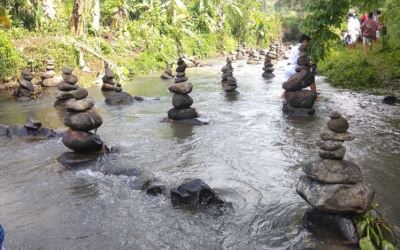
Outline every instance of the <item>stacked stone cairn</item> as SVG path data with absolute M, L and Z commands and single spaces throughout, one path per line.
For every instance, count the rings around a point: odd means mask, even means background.
M 73 97 L 69 99 L 65 106 L 67 112 L 64 114 L 64 124 L 69 127 L 62 139 L 63 144 L 70 149 L 78 153 L 102 152 L 103 148 L 103 142 L 98 135 L 90 131 L 95 130 L 102 125 L 102 118 L 96 111 L 94 107 L 94 100 L 88 96 L 88 91 L 82 87 L 73 92 Z
M 247 58 L 247 50 L 245 46 L 246 45 L 241 45 L 239 44 L 236 51 L 237 52 L 236 59 L 238 60 L 242 60 Z
M 120 84 L 116 81 L 114 73 L 109 67 L 109 66 L 107 62 L 105 62 L 105 67 L 104 71 L 105 73 L 102 79 L 103 83 L 101 89 L 103 92 L 110 91 L 117 92 L 121 92 L 122 90 L 122 88 Z
M 222 78 L 221 83 L 223 87 L 226 92 L 234 92 L 237 88 L 237 81 L 233 74 L 232 60 L 231 60 L 229 56 L 226 60 L 226 64 L 221 70 L 223 74 L 222 73 Z
M 102 87 L 101 89 L 103 93 L 103 94 L 106 98 L 105 99 L 106 104 L 114 106 L 115 105 L 127 105 L 132 103 L 134 99 L 129 93 L 125 92 L 122 91 L 122 86 L 115 80 L 115 76 L 113 71 L 109 68 L 107 63 L 105 63 L 105 74 L 103 78 L 102 77 L 103 83 Z
M 166 68 L 161 76 L 161 79 L 167 80 L 172 79 L 174 78 L 172 70 L 172 64 L 167 63 Z
M 354 215 L 365 213 L 370 207 L 374 197 L 374 191 L 364 182 L 360 168 L 355 164 L 349 161 L 343 160 L 347 149 L 342 145 L 344 141 L 350 141 L 354 140 L 354 136 L 347 131 L 349 125 L 346 119 L 342 117 L 340 113 L 336 112 L 332 112 L 326 128 L 320 135 L 321 141 L 318 143 L 320 159 L 302 166 L 305 175 L 301 176 L 296 188 L 298 194 L 320 213 L 325 214 L 327 218 L 333 215 L 337 217 L 343 215 L 352 220 Z
M 42 87 L 54 87 L 58 85 L 61 81 L 59 80 L 61 79 L 55 78 L 55 71 L 54 73 L 55 68 L 54 64 L 54 60 L 50 59 L 49 58 L 46 62 L 46 69 L 41 75 L 41 83 L 40 83 Z
M 269 47 L 269 51 L 267 55 L 272 59 L 270 60 L 276 60 L 278 59 L 277 50 L 277 45 L 275 44 L 271 44 Z
M 35 99 L 41 92 L 41 87 L 37 85 L 35 86 L 32 82 L 32 81 L 34 77 L 32 73 L 28 70 L 22 70 L 21 72 L 21 76 L 18 80 L 19 85 L 17 89 L 14 92 L 14 96 L 15 96 L 21 101 L 27 101 L 33 99 Z
M 273 74 L 274 69 L 270 54 L 268 53 L 266 57 L 265 55 L 264 65 L 263 69 L 264 73 L 262 75 L 263 78 L 268 79 L 272 78 L 276 75 Z
M 180 120 L 193 119 L 199 117 L 197 112 L 194 108 L 190 108 L 193 103 L 193 99 L 188 95 L 192 91 L 193 87 L 192 83 L 188 79 L 185 73 L 187 66 L 182 57 L 180 57 L 177 62 L 176 77 L 173 84 L 169 86 L 168 90 L 173 94 L 172 103 L 174 107 L 168 111 L 168 115 L 169 119 L 176 120 Z
M 298 66 L 296 69 L 297 73 L 290 77 L 287 81 L 283 83 L 282 87 L 286 90 L 285 95 L 286 102 L 283 108 L 284 112 L 289 113 L 303 113 L 312 115 L 316 112 L 313 106 L 317 97 L 317 94 L 309 90 L 302 90 L 308 87 L 315 82 L 316 66 L 315 64 L 311 65 L 310 61 L 307 55 L 306 49 L 300 46 L 299 51 L 300 49 L 299 57 L 297 61 Z
M 74 98 L 74 94 L 75 92 L 79 87 L 77 84 L 78 80 L 77 76 L 73 74 L 72 75 L 73 69 L 69 67 L 66 67 L 62 69 L 62 75 L 63 81 L 62 81 L 58 84 L 57 89 L 61 92 L 56 96 L 57 100 L 54 106 L 56 107 L 65 108 L 65 104 L 71 99 Z
M 261 62 L 261 58 L 259 54 L 255 49 L 251 49 L 249 52 L 249 58 L 247 62 L 247 64 L 259 64 Z

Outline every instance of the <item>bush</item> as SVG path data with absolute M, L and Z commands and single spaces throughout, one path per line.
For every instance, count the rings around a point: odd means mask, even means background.
M 6 32 L 0 30 L 0 82 L 10 80 L 10 78 L 14 78 L 18 76 L 19 68 L 21 67 L 22 63 L 21 57 L 20 54 L 14 47 L 6 33 Z
M 42 42 L 33 43 L 24 49 L 24 57 L 31 62 L 31 66 L 34 71 L 42 71 L 45 67 L 46 59 L 51 58 L 55 61 L 56 70 L 60 70 L 62 67 L 69 66 L 74 67 L 78 65 L 79 60 L 79 56 L 73 45 L 65 43 L 59 40 L 47 39 L 42 38 Z
M 196 34 L 196 37 L 194 38 L 186 36 L 183 40 L 182 42 L 185 54 L 190 56 L 191 55 L 198 56 L 196 57 L 202 58 L 206 58 L 204 57 L 215 55 L 217 51 L 217 38 L 215 34 L 203 34 L 205 35 Z
M 297 16 L 287 16 L 289 17 L 285 17 L 282 19 L 283 33 L 283 41 L 286 42 L 297 42 L 302 32 L 300 30 L 300 25 L 299 25 L 303 20 L 303 19 Z

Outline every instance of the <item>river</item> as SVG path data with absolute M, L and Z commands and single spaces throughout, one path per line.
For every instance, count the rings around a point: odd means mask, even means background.
M 325 83 L 323 78 L 316 79 L 320 96 L 316 104 L 316 115 L 308 117 L 287 117 L 282 113 L 281 84 L 285 79 L 283 61 L 276 65 L 275 78 L 267 81 L 262 78 L 262 65 L 248 65 L 243 61 L 234 63 L 234 74 L 238 80 L 240 94 L 234 98 L 225 95 L 218 83 L 223 60 L 218 60 L 211 66 L 186 70 L 195 88 L 191 95 L 198 111 L 212 121 L 208 126 L 177 125 L 161 122 L 171 105 L 171 97 L 167 89 L 167 82 L 160 80 L 158 74 L 136 78 L 124 86 L 124 90 L 134 95 L 144 96 L 146 100 L 129 106 L 113 107 L 106 105 L 99 86 L 93 84 L 88 90 L 105 122 L 97 131 L 107 144 L 119 146 L 122 151 L 115 156 L 95 163 L 100 166 L 137 167 L 145 169 L 169 186 L 175 187 L 188 178 L 201 178 L 227 201 L 232 203 L 232 208 L 219 213 L 211 210 L 193 211 L 173 208 L 169 200 L 163 196 L 151 197 L 130 187 L 128 177 L 106 176 L 92 169 L 65 170 L 55 159 L 66 150 L 60 139 L 32 142 L 0 138 L 0 222 L 6 229 L 5 246 L 9 249 L 302 249 L 311 247 L 329 249 L 353 249 L 336 244 L 334 238 L 321 238 L 302 229 L 302 215 L 309 205 L 296 194 L 295 185 L 302 172 L 300 165 L 317 157 L 317 142 L 320 131 L 325 125 L 332 110 L 340 111 L 349 120 L 351 132 L 355 134 L 357 140 L 346 143 L 347 151 L 346 158 L 360 165 L 367 181 L 376 192 L 376 200 L 380 205 L 379 209 L 388 220 L 400 226 L 400 180 L 400 108 L 381 104 L 382 97 L 336 89 Z M 4 94 L 0 96 L 0 124 L 22 124 L 28 116 L 38 119 L 47 127 L 65 129 L 61 117 L 53 107 L 56 90 L 47 90 L 43 97 L 27 103 L 17 103 Z

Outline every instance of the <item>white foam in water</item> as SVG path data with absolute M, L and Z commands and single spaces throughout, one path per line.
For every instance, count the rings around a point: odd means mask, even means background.
M 104 178 L 104 174 L 100 172 L 94 171 L 93 171 L 90 169 L 84 169 L 86 170 L 81 170 L 76 173 L 78 175 L 76 176 L 83 177 L 91 177 L 101 179 L 99 178 Z

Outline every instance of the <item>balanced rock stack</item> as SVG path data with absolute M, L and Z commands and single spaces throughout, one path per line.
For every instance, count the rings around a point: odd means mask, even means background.
M 122 86 L 117 82 L 116 82 L 114 73 L 109 67 L 108 69 L 108 64 L 104 64 L 106 65 L 105 70 L 105 74 L 103 78 L 102 77 L 103 83 L 102 87 L 101 89 L 103 93 L 103 94 L 106 98 L 105 99 L 106 104 L 111 105 L 127 105 L 132 103 L 134 99 L 129 93 L 125 92 L 122 91 Z
M 73 97 L 65 104 L 66 112 L 64 116 L 64 124 L 69 127 L 62 139 L 63 144 L 70 149 L 78 153 L 99 152 L 103 149 L 103 142 L 97 134 L 91 132 L 89 131 L 95 130 L 102 125 L 102 118 L 96 111 L 94 108 L 94 100 L 88 96 L 88 91 L 82 87 L 73 92 Z
M 222 78 L 221 83 L 223 87 L 226 92 L 232 92 L 236 90 L 238 86 L 237 85 L 237 81 L 233 74 L 232 60 L 228 57 L 226 60 L 227 63 L 226 64 L 221 70 L 223 74 L 222 73 Z
M 311 65 L 310 60 L 307 54 L 306 48 L 299 46 L 299 56 L 297 60 L 296 74 L 290 77 L 287 81 L 283 83 L 282 87 L 286 90 L 285 94 L 286 102 L 284 106 L 283 110 L 288 113 L 305 113 L 311 115 L 315 113 L 315 109 L 313 107 L 315 101 L 317 97 L 316 93 L 309 90 L 302 90 L 308 87 L 315 82 L 315 78 L 316 70 L 317 66 L 315 64 Z
M 21 72 L 21 76 L 18 80 L 19 85 L 17 89 L 16 90 L 15 89 L 14 96 L 18 97 L 18 100 L 25 101 L 29 100 L 34 99 L 41 93 L 41 89 L 40 86 L 35 86 L 32 82 L 32 81 L 34 77 L 32 73 L 28 70 L 22 70 Z
M 176 76 L 174 84 L 170 85 L 168 89 L 173 94 L 172 103 L 174 107 L 168 111 L 168 115 L 169 119 L 176 120 L 183 120 L 196 118 L 199 116 L 197 112 L 194 108 L 190 108 L 193 103 L 193 99 L 188 95 L 192 91 L 193 87 L 192 83 L 190 82 L 185 74 L 185 69 L 186 71 L 187 66 L 182 57 L 180 57 L 177 63 L 178 66 L 176 70 Z
M 277 52 L 277 45 L 275 44 L 271 44 L 269 47 L 269 51 L 267 55 L 269 55 L 272 60 L 276 60 L 278 59 Z
M 273 73 L 274 70 L 271 58 L 269 54 L 268 53 L 266 57 L 265 55 L 264 66 L 263 68 L 264 72 L 262 75 L 262 77 L 267 79 L 272 78 L 275 76 Z
M 241 45 L 239 44 L 236 51 L 237 51 L 236 59 L 238 60 L 242 60 L 247 58 L 246 57 L 247 50 L 245 46 L 246 45 Z
M 101 88 L 102 91 L 108 91 L 121 92 L 122 90 L 121 86 L 117 81 L 116 83 L 114 72 L 109 68 L 108 63 L 105 62 L 105 74 L 102 79 L 103 83 L 102 87 Z
M 165 80 L 172 79 L 174 78 L 172 70 L 172 64 L 167 63 L 166 68 L 161 76 L 161 78 Z
M 40 83 L 42 87 L 54 87 L 58 85 L 61 81 L 59 80 L 61 79 L 55 78 L 55 74 L 54 72 L 55 68 L 54 64 L 54 60 L 50 59 L 49 58 L 46 62 L 46 69 L 41 75 L 41 83 Z
M 76 76 L 72 74 L 73 70 L 72 68 L 68 67 L 62 69 L 62 75 L 63 81 L 62 81 L 58 84 L 57 89 L 61 92 L 56 96 L 57 100 L 55 104 L 56 107 L 60 107 L 64 108 L 68 100 L 75 97 L 74 96 L 75 90 L 76 90 L 80 87 L 77 85 L 78 80 L 77 76 Z
M 258 64 L 262 61 L 261 60 L 260 56 L 256 50 L 252 49 L 251 49 L 249 53 L 249 58 L 247 62 L 247 64 Z
M 365 213 L 369 209 L 374 197 L 374 192 L 369 186 L 364 183 L 360 167 L 349 161 L 343 160 L 347 148 L 342 145 L 344 141 L 350 141 L 354 140 L 354 136 L 347 131 L 349 125 L 346 119 L 342 117 L 340 113 L 336 112 L 332 112 L 330 121 L 326 124 L 328 128 L 320 134 L 321 141 L 317 143 L 320 148 L 319 155 L 321 159 L 307 164 L 303 166 L 303 170 L 306 175 L 301 177 L 296 187 L 298 194 L 310 204 L 314 208 L 324 213 L 353 215 Z

